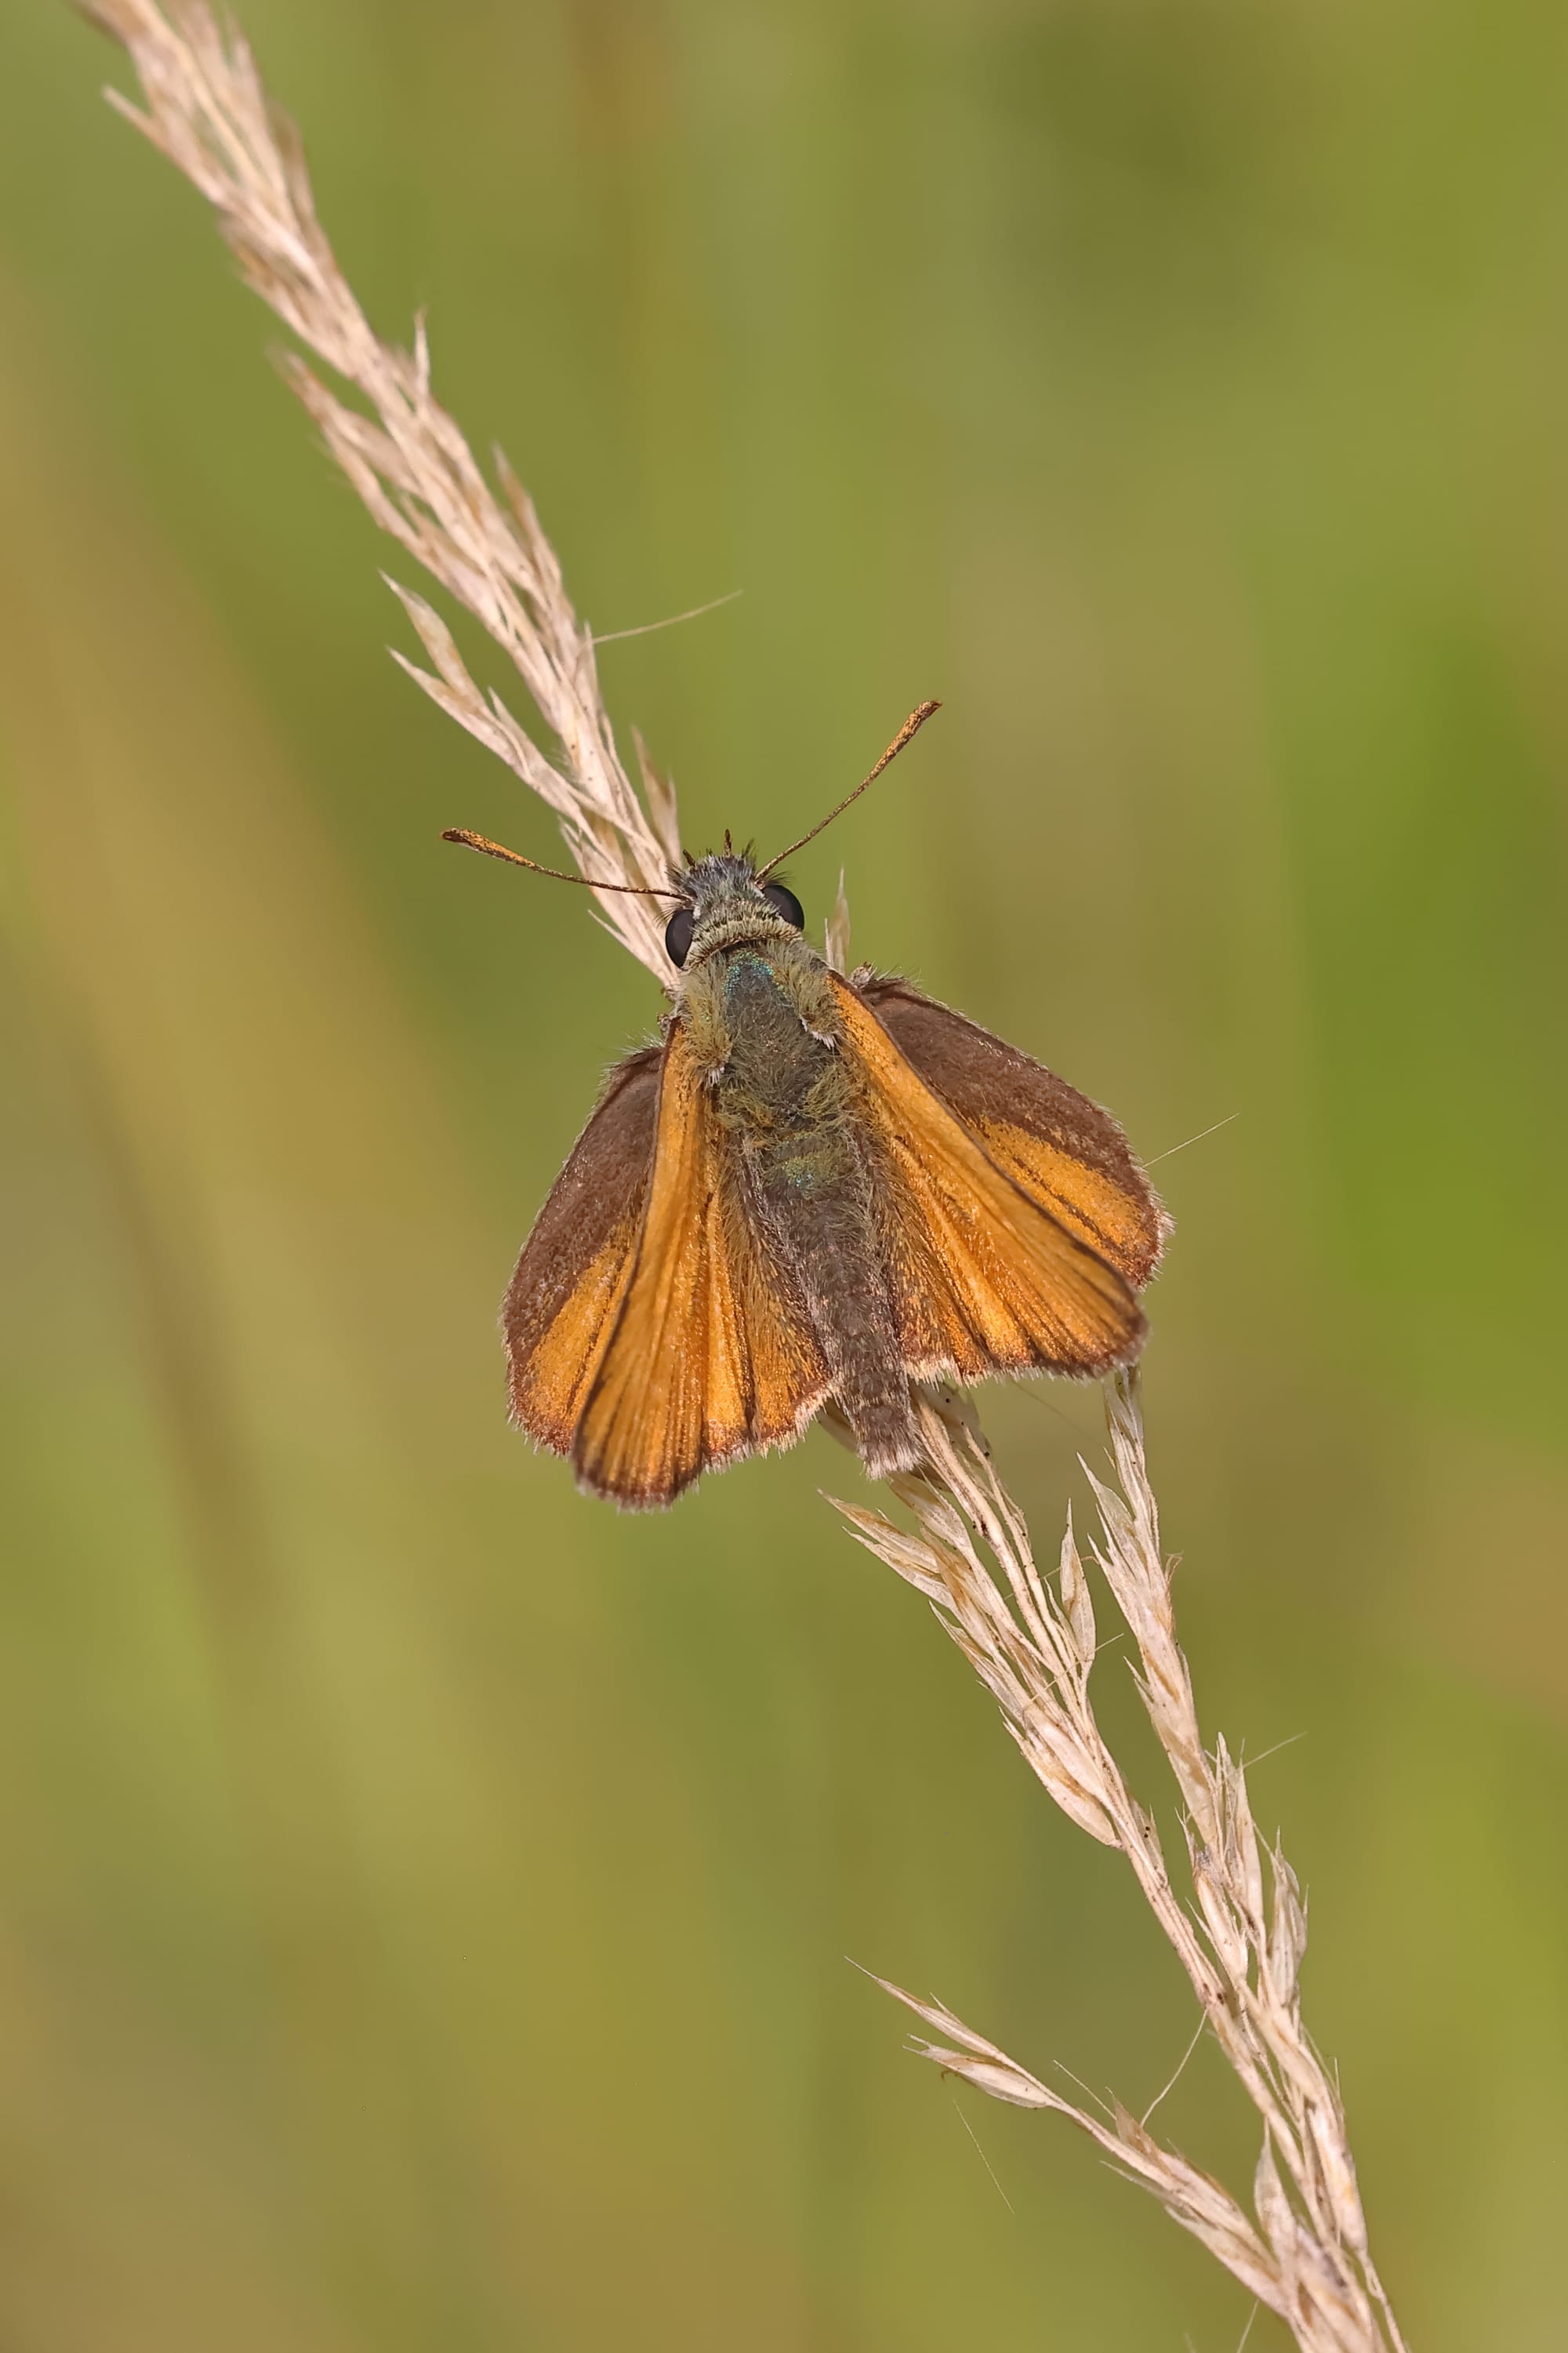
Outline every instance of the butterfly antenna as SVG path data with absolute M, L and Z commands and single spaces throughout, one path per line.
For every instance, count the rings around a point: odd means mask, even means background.
M 787 858 L 795 854 L 842 814 L 908 745 L 925 723 L 942 707 L 938 701 L 929 700 L 914 710 L 866 777 L 814 827 L 757 871 L 756 879 L 762 881 Z
M 441 838 L 547 877 L 598 890 L 617 892 L 634 895 L 679 899 L 680 895 L 676 891 L 599 881 L 592 877 L 546 867 L 476 832 L 466 829 L 444 829 Z

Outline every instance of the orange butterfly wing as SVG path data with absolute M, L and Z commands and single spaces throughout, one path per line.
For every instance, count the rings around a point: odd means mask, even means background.
M 610 1333 L 598 1355 L 572 1451 L 582 1483 L 630 1507 L 665 1505 L 700 1476 L 735 1456 L 794 1440 L 827 1394 L 828 1374 L 793 1283 L 751 1208 L 737 1148 L 714 1115 L 712 1098 L 681 1022 L 674 1023 L 664 1046 L 651 1179 L 635 1261 Z
M 1003 1167 L 916 1071 L 877 1013 L 847 982 L 835 978 L 837 1006 L 884 1178 L 873 1190 L 884 1258 L 891 1281 L 899 1341 L 911 1378 L 950 1374 L 968 1381 L 990 1373 L 1047 1369 L 1071 1374 L 1097 1374 L 1133 1359 L 1142 1344 L 1145 1324 L 1125 1276 Z
M 619 1064 L 542 1209 L 509 1285 L 501 1317 L 508 1352 L 512 1419 L 540 1442 L 564 1455 L 571 1452 L 581 1411 L 610 1336 L 633 1266 L 652 1163 L 659 1091 L 659 1049 L 642 1049 Z
M 914 1069 L 980 1141 L 990 1156 L 1054 1218 L 1114 1266 L 1136 1290 L 1150 1281 L 1172 1224 L 1114 1118 L 1040 1064 L 900 979 L 877 976 L 865 981 L 859 991 Z

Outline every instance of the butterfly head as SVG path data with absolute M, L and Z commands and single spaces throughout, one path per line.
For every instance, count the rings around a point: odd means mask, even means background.
M 693 860 L 674 881 L 680 899 L 666 927 L 666 948 L 673 964 L 687 970 L 716 952 L 752 943 L 775 943 L 798 938 L 804 927 L 804 913 L 797 897 L 783 882 L 760 877 L 751 856 L 728 849 Z
M 596 890 L 678 902 L 666 927 L 665 946 L 673 965 L 689 971 L 720 951 L 753 944 L 768 944 L 775 955 L 801 939 L 805 916 L 797 897 L 783 883 L 770 879 L 783 860 L 795 855 L 855 801 L 907 744 L 941 704 L 931 700 L 918 706 L 866 777 L 814 827 L 760 867 L 749 852 L 736 852 L 726 831 L 724 849 L 671 869 L 667 887 L 565 871 L 547 867 L 467 828 L 447 828 L 442 838 L 543 875 Z

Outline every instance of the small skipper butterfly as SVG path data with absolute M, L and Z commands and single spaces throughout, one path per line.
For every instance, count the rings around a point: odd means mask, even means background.
M 826 1401 L 835 1402 L 873 1477 L 916 1468 L 923 1457 L 910 1393 L 915 1384 L 1040 1371 L 1092 1377 L 1136 1358 L 1146 1333 L 1136 1293 L 1154 1271 L 1170 1221 L 1115 1120 L 1050 1071 L 903 981 L 863 967 L 846 979 L 805 944 L 800 902 L 772 872 L 866 788 L 939 706 L 920 706 L 860 786 L 787 851 L 762 865 L 730 847 L 671 871 L 666 944 L 677 981 L 660 1040 L 618 1062 L 524 1246 L 503 1304 L 512 1419 L 539 1442 L 572 1460 L 581 1486 L 628 1508 L 666 1507 L 705 1472 L 795 1440 Z M 525 866 L 534 863 L 467 831 L 444 837 Z

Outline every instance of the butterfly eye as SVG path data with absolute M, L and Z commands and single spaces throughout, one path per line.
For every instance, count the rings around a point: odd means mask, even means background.
M 665 943 L 668 955 L 678 968 L 684 966 L 692 941 L 694 927 L 694 915 L 691 907 L 681 906 L 670 916 L 666 929 Z
M 781 883 L 771 881 L 763 885 L 763 896 L 771 907 L 796 930 L 804 930 L 805 915 L 801 903 L 794 892 Z

